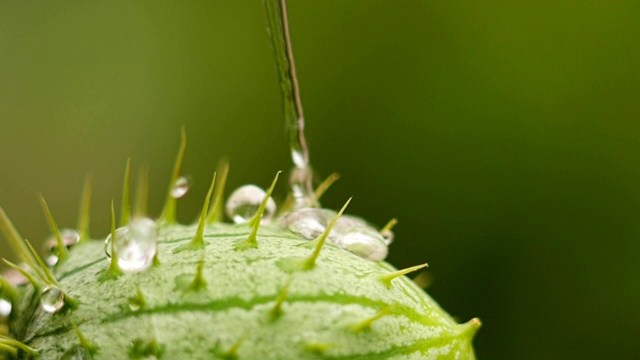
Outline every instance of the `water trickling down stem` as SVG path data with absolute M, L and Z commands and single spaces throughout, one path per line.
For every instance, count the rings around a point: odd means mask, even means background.
M 268 28 L 274 49 L 277 64 L 283 99 L 285 119 L 290 139 L 290 148 L 294 167 L 291 172 L 290 179 L 291 189 L 295 202 L 294 207 L 298 208 L 302 207 L 317 206 L 317 200 L 313 193 L 312 182 L 312 172 L 309 161 L 309 154 L 304 134 L 304 118 L 299 88 L 289 33 L 286 4 L 286 0 L 265 0 L 264 2 L 267 18 Z

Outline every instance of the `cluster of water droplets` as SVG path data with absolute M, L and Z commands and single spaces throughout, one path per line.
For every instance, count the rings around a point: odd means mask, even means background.
M 349 215 L 342 215 L 336 224 L 328 235 L 327 242 L 338 246 L 366 259 L 377 261 L 384 260 L 388 253 L 388 245 L 391 241 L 393 236 L 390 230 L 385 232 L 389 235 L 385 236 L 361 218 Z M 321 208 L 300 208 L 283 215 L 279 220 L 280 225 L 308 240 L 313 240 L 322 234 L 337 213 L 332 210 Z
M 58 243 L 55 236 L 51 236 L 45 243 L 47 255 L 45 259 L 46 264 L 51 267 L 55 266 L 58 263 L 60 250 L 58 247 Z M 77 231 L 70 229 L 64 229 L 59 232 L 63 243 L 68 249 L 79 243 L 80 239 L 80 235 Z
M 127 226 L 116 229 L 115 234 L 115 242 L 110 234 L 105 241 L 105 251 L 111 262 L 116 260 L 121 270 L 128 272 L 142 272 L 150 267 L 157 252 L 158 232 L 156 223 L 150 218 L 134 218 Z M 115 250 L 116 254 L 115 260 L 112 256 L 112 245 Z

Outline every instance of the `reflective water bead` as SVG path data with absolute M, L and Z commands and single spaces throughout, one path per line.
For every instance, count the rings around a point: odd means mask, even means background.
M 384 239 L 375 229 L 368 227 L 363 227 L 361 228 L 354 228 L 340 236 L 337 240 L 339 246 L 363 258 L 375 261 L 381 261 L 385 259 L 388 253 L 388 249 L 385 244 Z
M 294 209 L 310 207 L 317 207 L 318 203 L 312 187 L 312 171 L 310 167 L 298 168 L 300 167 L 294 167 L 291 171 L 289 180 L 291 192 L 294 200 Z
M 336 212 L 327 209 L 315 208 L 301 208 L 285 215 L 281 220 L 281 224 L 285 226 L 290 230 L 306 239 L 311 240 L 316 238 L 323 233 L 331 220 L 336 214 Z
M 0 319 L 8 317 L 11 313 L 12 309 L 12 304 L 9 300 L 2 298 L 0 298 Z
M 235 190 L 231 195 L 230 195 L 225 208 L 227 216 L 233 220 L 235 224 L 245 223 L 251 220 L 258 210 L 262 201 L 266 195 L 265 191 L 257 186 L 253 185 L 245 185 Z M 267 201 L 266 207 L 261 221 L 262 225 L 268 223 L 274 216 L 276 209 L 275 201 L 270 197 Z
M 105 252 L 108 258 L 111 258 L 112 243 L 111 234 L 109 234 L 106 239 L 105 242 Z M 124 237 L 127 237 L 129 233 L 129 228 L 127 227 L 123 227 L 116 229 L 115 234 L 117 239 L 120 239 Z
M 351 215 L 345 214 L 341 216 L 331 232 L 328 237 L 328 242 L 339 245 L 341 237 L 353 229 L 367 228 L 371 228 L 369 224 L 362 218 Z
M 116 234 L 115 245 L 117 256 L 118 265 L 122 270 L 130 272 L 139 272 L 145 270 L 152 265 L 153 259 L 157 251 L 157 245 L 158 233 L 156 223 L 152 220 L 148 218 L 138 218 L 131 221 L 127 227 L 127 233 L 123 237 Z
M 58 261 L 58 253 L 59 253 L 57 240 L 55 236 L 51 236 L 46 242 L 46 247 L 49 254 L 45 260 L 48 266 L 55 266 Z M 68 249 L 80 242 L 80 236 L 77 231 L 70 229 L 63 229 L 60 233 L 61 238 L 63 243 Z
M 40 301 L 43 311 L 50 313 L 54 313 L 60 311 L 64 306 L 64 294 L 62 290 L 56 287 L 47 287 L 42 293 Z
M 174 198 L 178 199 L 184 197 L 190 188 L 192 183 L 190 177 L 184 176 L 180 176 L 176 181 L 171 191 L 171 196 Z

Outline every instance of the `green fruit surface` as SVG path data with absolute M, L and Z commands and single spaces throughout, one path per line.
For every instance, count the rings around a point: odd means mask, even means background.
M 205 248 L 175 252 L 176 247 L 190 242 L 196 231 L 196 226 L 166 225 L 160 228 L 158 259 L 160 263 L 141 273 L 124 273 L 117 278 L 105 279 L 109 263 L 104 251 L 104 241 L 86 241 L 72 248 L 69 258 L 57 266 L 54 273 L 64 291 L 78 302 L 78 307 L 54 314 L 45 313 L 39 306 L 31 313 L 25 303 L 13 330 L 22 328 L 25 343 L 38 351 L 40 359 L 128 359 L 132 358 L 197 359 L 475 359 L 471 341 L 479 323 L 475 321 L 459 325 L 410 279 L 403 276 L 393 280 L 388 287 L 379 277 L 397 270 L 386 263 L 366 260 L 333 245 L 325 244 L 313 268 L 305 269 L 291 267 L 312 252 L 309 242 L 274 225 L 262 225 L 257 237 L 259 247 L 236 251 L 236 244 L 249 236 L 249 226 L 217 223 L 205 227 Z M 91 355 L 82 349 L 72 323 L 76 325 L 89 342 L 99 348 Z M 143 295 L 146 303 L 135 312 L 128 304 L 136 296 L 138 288 Z M 199 262 L 203 264 L 201 286 L 190 286 L 195 278 Z M 145 353 L 145 343 L 158 345 Z M 276 309 L 279 297 L 282 304 Z

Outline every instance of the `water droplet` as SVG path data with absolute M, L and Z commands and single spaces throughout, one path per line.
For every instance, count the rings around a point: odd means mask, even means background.
M 55 236 L 51 236 L 46 242 L 46 247 L 49 254 L 45 260 L 48 266 L 52 267 L 56 265 L 58 261 L 58 255 L 59 253 L 57 240 Z M 77 231 L 70 229 L 63 229 L 60 233 L 63 244 L 69 249 L 78 243 L 79 243 L 80 237 L 79 233 Z
M 129 231 L 129 227 L 123 227 L 116 229 L 115 234 L 117 239 L 120 239 L 128 236 Z M 111 234 L 109 234 L 106 239 L 105 242 L 105 252 L 108 258 L 111 258 L 111 250 L 112 245 L 111 244 L 112 240 L 111 238 Z
M 301 208 L 285 215 L 281 220 L 281 224 L 287 227 L 293 232 L 306 239 L 311 240 L 316 238 L 323 233 L 331 220 L 337 213 L 329 209 L 315 208 Z
M 317 207 L 318 203 L 312 187 L 312 170 L 309 166 L 301 168 L 299 167 L 294 167 L 291 171 L 289 181 L 292 195 L 294 199 L 294 203 L 293 208 L 296 209 L 310 207 Z
M 48 287 L 43 290 L 40 301 L 42 308 L 45 312 L 51 313 L 55 313 L 61 310 L 64 306 L 64 294 L 62 290 L 56 287 Z
M 4 318 L 8 318 L 11 313 L 12 309 L 12 304 L 9 300 L 2 298 L 0 298 L 0 319 Z
M 114 245 L 116 251 L 118 264 L 123 271 L 132 272 L 140 272 L 145 270 L 151 266 L 155 255 L 157 251 L 157 243 L 158 233 L 156 223 L 152 220 L 148 218 L 136 218 L 131 221 L 128 226 L 116 230 L 116 237 Z M 105 251 L 111 259 L 111 236 L 108 236 L 105 242 Z
M 184 176 L 180 176 L 176 181 L 171 191 L 171 196 L 174 198 L 178 199 L 184 197 L 189 190 L 192 184 L 192 181 L 190 177 Z
M 258 210 L 266 194 L 264 190 L 254 185 L 244 185 L 233 192 L 230 196 L 226 204 L 226 213 L 236 224 L 245 223 L 251 220 Z M 262 225 L 268 223 L 274 216 L 276 209 L 275 201 L 270 197 L 267 202 L 266 207 L 261 221 Z
M 342 233 L 336 240 L 338 245 L 343 248 L 363 258 L 375 261 L 379 261 L 384 260 L 388 253 L 388 249 L 386 245 L 383 236 L 374 229 L 368 226 L 364 227 L 352 228 L 345 233 Z
M 141 309 L 142 305 L 138 299 L 137 299 L 134 298 L 130 299 L 128 304 L 131 311 L 135 312 Z

